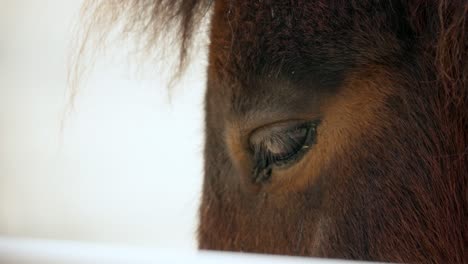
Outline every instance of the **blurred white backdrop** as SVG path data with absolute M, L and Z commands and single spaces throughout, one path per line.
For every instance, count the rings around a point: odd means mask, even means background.
M 128 63 L 124 46 L 112 48 L 114 53 L 98 60 L 88 79 L 81 86 L 72 112 L 65 116 L 63 130 L 61 130 L 61 121 L 67 111 L 67 59 L 72 30 L 77 18 L 81 0 L 0 0 L 0 235 L 104 242 L 172 248 L 196 248 L 195 237 L 198 207 L 202 181 L 203 120 L 202 107 L 205 80 L 205 62 L 203 49 L 181 81 L 173 89 L 170 101 L 167 91 L 167 76 L 162 76 L 150 63 L 135 71 L 136 63 Z M 168 62 L 158 61 L 163 67 Z

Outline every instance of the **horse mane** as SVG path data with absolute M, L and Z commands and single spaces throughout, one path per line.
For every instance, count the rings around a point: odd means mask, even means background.
M 180 62 L 179 66 L 183 67 L 189 51 L 194 34 L 208 10 L 211 4 L 212 0 L 113 0 L 109 1 L 105 0 L 86 0 L 81 10 L 81 15 L 85 24 L 86 29 L 85 34 L 90 34 L 91 30 L 98 27 L 96 35 L 100 41 L 108 37 L 110 31 L 121 23 L 123 26 L 119 29 L 121 36 L 126 37 L 130 35 L 138 37 L 134 41 L 144 41 L 143 45 L 145 49 L 152 49 L 161 37 L 167 33 L 173 36 L 175 40 L 180 46 Z M 85 41 L 90 41 L 86 36 Z
M 453 4 L 459 1 L 454 1 L 449 4 L 444 2 L 439 5 L 440 34 L 437 41 L 436 64 L 438 72 L 438 79 L 444 89 L 457 104 L 463 103 L 463 99 L 466 105 L 467 92 L 468 66 L 466 62 L 468 61 L 467 51 L 468 49 L 467 44 L 468 35 L 466 35 L 468 28 L 467 24 L 468 10 L 468 3 L 466 2 L 457 6 Z
M 461 0 L 444 0 L 442 1 L 415 1 L 410 7 L 409 13 L 411 18 L 410 22 L 417 35 L 423 36 L 427 37 L 426 42 L 429 49 L 434 47 L 434 54 L 432 54 L 436 71 L 437 82 L 446 94 L 452 99 L 452 103 L 458 104 L 463 103 L 467 96 L 466 92 L 468 74 L 467 55 L 467 51 L 468 35 L 466 35 L 468 10 L 468 2 Z

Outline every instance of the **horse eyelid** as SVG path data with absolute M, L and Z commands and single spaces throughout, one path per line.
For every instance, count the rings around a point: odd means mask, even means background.
M 278 127 L 266 128 L 261 129 L 266 131 L 261 131 L 260 141 L 258 138 L 251 139 L 251 148 L 255 165 L 254 172 L 255 181 L 259 182 L 258 177 L 265 178 L 264 171 L 267 170 L 271 172 L 272 167 L 281 167 L 291 165 L 296 161 L 300 159 L 316 141 L 316 128 L 320 121 L 314 121 L 310 122 L 302 122 L 288 127 L 283 125 Z M 283 153 L 279 150 L 277 155 L 268 148 L 268 145 L 277 149 L 283 148 L 287 150 Z M 297 133 L 299 130 L 300 134 L 292 135 L 292 133 Z

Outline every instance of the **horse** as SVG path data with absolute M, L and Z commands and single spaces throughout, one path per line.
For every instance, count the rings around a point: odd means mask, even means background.
M 198 244 L 200 249 L 395 262 L 467 263 L 468 167 L 468 149 L 467 26 L 468 2 L 464 0 L 328 0 L 124 0 L 118 1 L 94 1 L 85 9 L 100 18 L 107 17 L 111 22 L 126 21 L 126 28 L 145 36 L 148 43 L 168 33 L 180 44 L 180 70 L 186 67 L 197 29 L 204 21 L 208 20 L 209 36 L 205 113 L 204 179 L 199 215 Z

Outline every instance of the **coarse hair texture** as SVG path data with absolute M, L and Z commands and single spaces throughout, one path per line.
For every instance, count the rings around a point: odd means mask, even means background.
M 461 104 L 466 99 L 467 95 L 468 63 L 468 34 L 466 34 L 468 28 L 467 24 L 468 8 L 468 2 L 464 1 L 441 1 L 438 6 L 439 24 L 439 33 L 436 44 L 436 59 L 435 63 L 437 70 L 438 80 L 444 89 L 450 96 L 455 104 Z
M 168 33 L 179 46 L 179 62 L 175 76 L 179 76 L 185 69 L 196 30 L 206 16 L 214 0 L 86 0 L 80 12 L 82 22 L 79 27 L 76 43 L 73 47 L 72 68 L 69 79 L 73 82 L 78 79 L 86 66 L 81 64 L 81 58 L 88 52 L 95 53 L 98 48 L 109 39 L 111 30 L 118 28 L 117 34 L 124 38 L 134 37 L 140 48 L 146 52 L 151 52 L 160 42 L 162 36 L 168 37 Z M 454 103 L 458 104 L 465 103 L 468 71 L 467 42 L 467 26 L 468 2 L 463 0 L 453 0 L 429 1 L 413 0 L 407 2 L 410 22 L 417 35 L 428 37 L 428 49 L 434 53 L 437 81 Z M 436 38 L 430 33 L 435 33 Z M 432 10 L 438 10 L 435 14 Z

